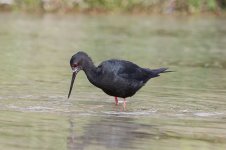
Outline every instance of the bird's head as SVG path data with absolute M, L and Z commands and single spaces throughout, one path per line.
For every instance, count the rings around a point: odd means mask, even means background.
M 70 64 L 71 68 L 73 72 L 74 74 L 74 72 L 77 73 L 82 69 L 83 64 L 84 60 L 84 56 L 87 55 L 83 52 L 79 52 L 77 53 L 71 57 Z
M 74 81 L 78 72 L 81 70 L 83 70 L 83 67 L 85 63 L 87 58 L 89 58 L 87 54 L 83 52 L 79 52 L 75 54 L 71 57 L 70 64 L 73 74 L 72 73 L 72 78 L 69 92 L 68 97 L 69 99 L 71 92 L 71 91 L 73 87 Z

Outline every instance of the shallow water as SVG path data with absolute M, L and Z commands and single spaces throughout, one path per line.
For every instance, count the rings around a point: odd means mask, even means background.
M 55 150 L 72 149 L 80 150 L 109 149 L 132 149 L 159 150 L 170 149 L 174 150 L 181 149 L 196 149 L 211 150 L 226 149 L 226 39 L 226 23 L 225 18 L 215 18 L 211 17 L 203 19 L 199 17 L 195 18 L 135 16 L 84 16 L 80 15 L 74 16 L 62 16 L 46 15 L 42 16 L 10 14 L 0 14 L 0 68 L 1 72 L 0 79 L 0 147 L 5 150 L 14 149 L 20 150 L 29 149 Z M 92 58 L 97 66 L 101 61 L 111 58 L 127 59 L 145 67 L 156 68 L 165 66 L 177 72 L 164 74 L 150 81 L 134 96 L 127 99 L 127 110 L 122 112 L 122 100 L 119 106 L 114 106 L 114 98 L 107 95 L 89 83 L 84 74 L 80 72 L 77 77 L 71 97 L 68 101 L 67 97 L 71 76 L 69 62 L 70 56 L 79 50 L 85 50 Z

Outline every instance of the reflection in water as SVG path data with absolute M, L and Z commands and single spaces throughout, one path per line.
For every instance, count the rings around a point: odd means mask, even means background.
M 84 133 L 80 136 L 76 135 L 76 131 L 74 130 L 77 123 L 70 119 L 70 135 L 68 138 L 68 149 L 74 150 L 75 149 L 84 149 L 87 147 L 91 146 L 95 146 L 109 148 L 113 149 L 114 148 L 129 148 L 127 149 L 137 148 L 136 144 L 142 143 L 142 139 L 146 139 L 155 138 L 156 136 L 151 134 L 140 131 L 138 130 L 142 129 L 147 128 L 151 129 L 151 126 L 143 125 L 133 122 L 133 118 L 132 118 L 112 116 L 110 117 L 104 117 L 100 119 L 95 117 L 96 120 L 94 120 L 90 123 L 85 126 L 84 129 Z

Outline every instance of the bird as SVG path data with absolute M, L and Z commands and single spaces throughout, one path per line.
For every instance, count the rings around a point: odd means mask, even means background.
M 124 60 L 114 59 L 110 59 L 102 62 L 96 67 L 91 59 L 88 54 L 82 51 L 79 51 L 71 57 L 70 62 L 70 66 L 72 70 L 72 77 L 69 91 L 68 96 L 68 100 L 70 96 L 76 76 L 80 70 L 84 71 L 86 75 L 88 80 L 95 86 L 103 90 L 107 94 L 115 98 L 115 104 L 118 105 L 118 97 L 122 98 L 124 99 L 123 104 L 123 108 L 126 109 L 126 98 L 132 96 L 139 90 L 152 78 L 160 76 L 160 73 L 173 72 L 171 71 L 167 71 L 168 68 L 162 68 L 154 69 L 144 68 L 140 67 L 132 62 Z

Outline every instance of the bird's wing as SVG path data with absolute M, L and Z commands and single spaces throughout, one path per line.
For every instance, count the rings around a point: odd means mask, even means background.
M 149 76 L 147 71 L 145 70 L 147 69 L 142 68 L 135 64 L 131 62 L 127 61 L 122 61 L 120 67 L 120 69 L 119 69 L 117 74 L 121 77 L 128 79 L 132 79 L 140 81 L 146 80 L 148 77 Z

